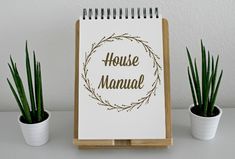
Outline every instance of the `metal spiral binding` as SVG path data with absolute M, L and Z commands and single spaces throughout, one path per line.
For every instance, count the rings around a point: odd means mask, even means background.
M 118 8 L 105 8 L 107 9 L 102 8 L 100 9 L 96 8 L 94 9 L 90 8 L 88 9 L 84 8 L 83 11 L 82 15 L 82 19 L 90 19 L 88 20 L 95 19 L 131 19 L 150 18 L 159 18 L 158 12 L 158 8 L 153 8 L 149 7 L 151 8 L 124 8 L 126 9 L 121 8 L 117 9 Z
M 158 8 L 155 8 L 155 12 L 156 18 L 160 17 L 158 15 Z
M 145 19 L 147 15 L 145 14 L 147 14 L 146 9 L 147 8 L 143 8 L 143 15 Z
M 98 8 L 95 8 L 95 19 L 99 18 L 98 17 Z
M 131 8 L 131 18 L 134 19 L 134 8 Z
M 102 7 L 101 12 L 101 19 L 104 19 L 104 9 Z
M 107 11 L 107 19 L 110 19 L 110 8 L 108 8 Z
M 93 13 L 91 8 L 89 8 L 89 19 L 93 18 L 92 17 L 92 13 Z
M 128 8 L 125 8 L 125 19 L 128 19 Z
M 119 8 L 119 19 L 122 19 L 122 8 Z
M 116 19 L 116 8 L 113 8 L 113 19 Z
M 151 19 L 153 16 L 152 12 L 152 8 L 149 8 L 149 13 Z
M 87 14 L 87 10 L 85 9 L 83 9 L 83 18 L 84 20 Z
M 137 8 L 137 17 L 139 20 L 140 16 L 140 8 Z

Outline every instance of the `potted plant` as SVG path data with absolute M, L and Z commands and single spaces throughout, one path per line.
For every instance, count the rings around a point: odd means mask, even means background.
M 34 146 L 39 146 L 44 144 L 48 141 L 49 135 L 49 125 L 50 113 L 44 110 L 42 83 L 41 67 L 40 62 L 36 61 L 35 52 L 33 52 L 34 66 L 34 84 L 33 81 L 31 71 L 29 56 L 27 42 L 26 40 L 25 52 L 26 54 L 26 67 L 28 87 L 29 94 L 30 100 L 30 106 L 25 92 L 25 88 L 24 86 L 16 64 L 10 55 L 10 63 L 8 63 L 9 68 L 15 85 L 15 89 L 9 79 L 6 79 L 14 96 L 20 110 L 21 114 L 18 119 L 24 138 L 27 144 Z
M 197 62 L 195 58 L 193 63 L 188 47 L 186 48 L 188 57 L 189 64 L 188 69 L 188 75 L 192 96 L 193 100 L 193 104 L 189 108 L 191 123 L 192 135 L 196 138 L 203 140 L 210 140 L 215 136 L 220 118 L 222 114 L 222 110 L 219 106 L 215 105 L 216 99 L 218 92 L 223 73 L 222 69 L 218 77 L 218 72 L 219 54 L 216 59 L 212 55 L 211 56 L 209 50 L 206 56 L 206 50 L 201 40 L 201 60 L 202 58 L 201 67 L 201 80 L 200 82 L 198 71 Z

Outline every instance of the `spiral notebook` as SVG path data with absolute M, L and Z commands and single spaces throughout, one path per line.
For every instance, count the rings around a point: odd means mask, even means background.
M 164 25 L 167 30 L 167 24 L 158 13 L 158 8 L 141 8 L 99 9 L 95 9 L 83 9 L 83 13 L 77 24 L 76 31 L 76 39 L 75 92 L 75 122 L 74 126 L 75 130 L 74 135 L 76 143 L 81 146 L 88 145 L 113 146 L 117 145 L 132 146 L 137 145 L 141 143 L 157 145 L 171 145 L 170 104 L 168 43 L 168 35 L 164 34 Z

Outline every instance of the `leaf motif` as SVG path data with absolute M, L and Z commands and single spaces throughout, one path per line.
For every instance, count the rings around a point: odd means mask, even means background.
M 149 103 L 150 98 L 152 95 L 156 95 L 157 84 L 160 83 L 159 69 L 161 69 L 161 67 L 156 60 L 156 58 L 159 59 L 157 55 L 153 53 L 153 51 L 151 47 L 147 45 L 148 43 L 147 41 L 141 40 L 139 36 L 131 36 L 127 33 L 126 33 L 119 35 L 115 35 L 115 33 L 112 34 L 112 35 L 106 38 L 105 35 L 97 44 L 95 43 L 92 44 L 91 50 L 88 54 L 88 52 L 85 53 L 85 63 L 83 63 L 83 69 L 82 78 L 85 82 L 84 87 L 91 93 L 89 96 L 94 99 L 98 101 L 97 104 L 99 105 L 108 106 L 107 110 L 117 110 L 118 112 L 126 110 L 127 111 L 131 111 L 135 106 L 138 110 L 145 102 L 145 104 Z M 112 42 L 115 40 L 121 40 L 125 39 L 132 41 L 132 42 L 135 41 L 143 46 L 145 50 L 148 54 L 150 58 L 153 58 L 153 68 L 157 68 L 154 71 L 154 76 L 158 75 L 157 76 L 156 80 L 153 82 L 152 86 L 153 88 L 149 91 L 147 93 L 145 97 L 142 97 L 137 100 L 139 102 L 133 102 L 128 105 L 124 104 L 120 105 L 115 104 L 111 104 L 107 99 L 103 100 L 101 96 L 97 93 L 96 93 L 94 88 L 92 88 L 90 81 L 87 76 L 88 71 L 87 66 L 89 63 L 91 59 L 91 55 L 95 53 L 97 48 L 101 46 L 106 42 Z

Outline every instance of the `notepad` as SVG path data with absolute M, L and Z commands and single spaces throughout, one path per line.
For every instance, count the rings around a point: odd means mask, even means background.
M 78 117 L 77 127 L 78 129 L 77 135 L 79 140 L 108 140 L 153 139 L 166 139 L 166 112 L 165 81 L 164 77 L 165 69 L 164 60 L 162 16 L 158 14 L 157 9 L 153 8 L 109 9 L 84 9 L 83 14 L 79 21 L 79 41 L 77 45 L 79 45 L 78 53 L 78 80 L 77 87 L 78 93 L 74 95 L 77 99 L 78 109 L 77 113 Z

